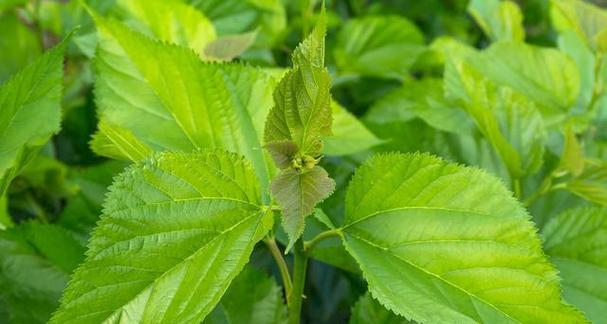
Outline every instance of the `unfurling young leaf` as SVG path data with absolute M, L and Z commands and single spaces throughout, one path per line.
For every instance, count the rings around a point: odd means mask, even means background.
M 252 166 L 242 158 L 232 153 L 218 151 L 193 153 L 160 153 L 129 168 L 114 181 L 104 205 L 104 211 L 88 245 L 87 259 L 75 272 L 64 294 L 60 308 L 53 316 L 51 323 L 114 322 L 152 322 L 156 323 L 199 322 L 213 309 L 233 279 L 245 265 L 254 246 L 271 228 L 273 219 L 270 211 L 262 207 L 260 188 Z
M 352 180 L 347 191 L 344 223 L 341 228 L 346 248 L 359 263 L 372 295 L 389 309 L 409 319 L 426 323 L 582 323 L 586 321 L 580 312 L 562 302 L 555 269 L 544 256 L 539 239 L 527 213 L 497 179 L 477 169 L 458 166 L 425 154 L 392 154 L 376 156 L 359 168 Z
M 335 182 L 331 179 L 326 171 L 321 166 L 314 166 L 313 168 L 302 172 L 292 168 L 282 170 L 280 174 L 272 180 L 271 189 L 275 198 L 281 207 L 283 215 L 283 227 L 291 240 L 291 243 L 303 233 L 305 217 L 313 213 L 315 205 L 331 194 L 335 187 Z
M 323 137 L 331 135 L 332 115 L 330 88 L 330 77 L 328 71 L 324 66 L 326 22 L 326 18 L 323 7 L 318 23 L 312 32 L 296 49 L 293 54 L 293 68 L 284 75 L 274 92 L 275 105 L 271 110 L 266 121 L 264 137 L 267 148 L 281 172 L 271 183 L 271 191 L 282 209 L 282 224 L 289 238 L 288 251 L 303 233 L 306 217 L 311 214 L 315 205 L 330 195 L 335 187 L 335 183 L 318 164 L 323 148 Z

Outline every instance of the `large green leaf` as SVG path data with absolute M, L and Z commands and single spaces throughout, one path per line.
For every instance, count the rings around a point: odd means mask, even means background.
M 59 227 L 54 225 L 34 223 L 26 223 L 15 228 L 0 232 L 0 298 L 4 299 L 11 323 L 46 323 L 58 305 L 60 296 L 68 281 L 68 277 L 71 272 L 84 256 L 84 249 L 77 240 L 66 231 Z
M 507 86 L 527 96 L 534 101 L 548 114 L 556 114 L 568 111 L 576 102 L 580 88 L 580 77 L 575 62 L 565 54 L 553 48 L 544 48 L 525 44 L 520 42 L 505 41 L 496 43 L 469 62 L 470 64 L 480 71 L 483 75 L 499 85 Z
M 234 64 L 221 64 L 203 63 L 190 49 L 159 43 L 133 31 L 116 21 L 97 18 L 100 35 L 100 44 L 97 57 L 97 76 L 95 94 L 102 125 L 93 142 L 93 147 L 98 154 L 114 157 L 121 155 L 127 158 L 139 158 L 149 151 L 188 151 L 200 148 L 218 147 L 242 154 L 252 163 L 262 184 L 264 195 L 269 181 L 269 168 L 260 142 L 265 118 L 272 104 L 272 92 L 274 81 L 264 73 L 256 68 Z
M 605 312 L 607 306 L 607 209 L 595 207 L 586 207 L 569 210 L 550 220 L 543 229 L 545 251 L 550 255 L 551 259 L 556 265 L 563 280 L 564 296 L 567 301 L 579 307 L 595 324 L 607 323 Z
M 345 221 L 341 228 L 346 248 L 358 262 L 371 292 L 382 304 L 396 313 L 417 321 L 435 323 L 583 323 L 584 319 L 580 312 L 562 302 L 556 271 L 544 256 L 539 239 L 527 213 L 498 180 L 477 169 L 462 167 L 425 154 L 391 154 L 376 156 L 359 168 L 349 186 L 346 199 Z
M 508 0 L 503 1 L 499 0 L 471 0 L 468 5 L 468 11 L 474 18 L 485 34 L 493 41 L 506 40 L 523 41 L 525 37 L 525 32 L 523 24 L 523 16 L 520 9 L 516 3 Z
M 254 323 L 273 324 L 286 323 L 287 310 L 283 300 L 282 290 L 273 278 L 262 272 L 251 267 L 247 267 L 235 278 L 230 287 L 213 312 L 204 321 L 205 324 L 224 324 Z
M 339 32 L 335 53 L 336 62 L 342 74 L 357 74 L 369 76 L 403 78 L 407 75 L 409 69 L 424 50 L 424 40 L 423 35 L 414 24 L 402 17 L 396 16 L 370 16 L 349 20 Z
M 258 182 L 249 163 L 231 152 L 203 152 L 199 153 L 161 153 L 147 160 L 135 164 L 117 178 L 111 188 L 104 205 L 104 211 L 88 245 L 87 259 L 75 272 L 62 300 L 61 306 L 50 323 L 104 322 L 108 323 L 133 322 L 173 323 L 178 322 L 199 322 L 210 312 L 247 261 L 254 245 L 268 232 L 272 222 L 272 214 L 260 206 L 261 196 Z
M 67 44 L 67 40 L 64 41 L 37 59 L 7 81 L 0 88 L 0 195 L 3 194 L 11 180 L 18 174 L 25 164 L 31 160 L 54 133 L 58 132 L 60 126 L 61 110 L 60 104 L 61 100 L 63 69 L 63 53 Z

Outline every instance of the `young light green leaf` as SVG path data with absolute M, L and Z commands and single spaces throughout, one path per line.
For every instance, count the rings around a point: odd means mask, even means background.
M 406 77 L 410 68 L 424 49 L 424 40 L 423 35 L 413 23 L 403 17 L 395 16 L 368 16 L 349 20 L 339 32 L 335 53 L 336 62 L 342 74 L 358 74 L 366 76 L 385 77 L 401 79 Z
M 54 225 L 34 223 L 28 223 L 5 231 L 0 231 L 0 296 L 7 305 L 9 318 L 11 323 L 46 323 L 58 305 L 61 294 L 68 281 L 68 276 L 76 265 L 82 260 L 84 249 L 82 245 L 66 231 L 59 227 Z
M 580 88 L 580 77 L 575 63 L 571 58 L 555 49 L 538 47 L 518 42 L 509 41 L 495 43 L 491 47 L 469 61 L 469 63 L 486 77 L 497 84 L 509 87 L 533 100 L 546 115 L 554 115 L 568 111 L 576 102 Z
M 260 207 L 261 195 L 257 179 L 249 163 L 235 154 L 217 151 L 192 153 L 160 153 L 149 159 L 135 164 L 117 178 L 111 188 L 104 205 L 104 211 L 89 243 L 86 261 L 76 270 L 63 296 L 61 306 L 50 323 L 102 322 L 115 323 L 122 321 L 166 323 L 185 322 L 199 322 L 210 313 L 232 280 L 245 265 L 254 246 L 272 227 L 272 213 Z
M 4 193 L 10 182 L 32 158 L 36 155 L 38 151 L 60 127 L 61 111 L 61 98 L 63 74 L 63 54 L 69 39 L 69 35 L 68 38 L 30 64 L 3 84 L 0 88 L 0 153 L 0 196 Z
M 347 249 L 359 263 L 372 295 L 389 309 L 407 318 L 422 322 L 469 323 L 536 323 L 545 322 L 584 323 L 585 319 L 580 312 L 562 302 L 556 271 L 543 255 L 539 238 L 528 214 L 497 179 L 477 169 L 458 166 L 426 154 L 391 154 L 376 156 L 359 168 L 349 186 L 346 198 L 345 222 L 341 228 Z
M 335 183 L 324 169 L 318 166 L 314 166 L 310 169 L 305 169 L 301 171 L 291 168 L 281 170 L 280 174 L 272 180 L 271 189 L 273 195 L 281 207 L 282 211 L 282 225 L 289 238 L 288 251 L 302 234 L 305 226 L 305 218 L 313 212 L 315 206 L 330 195 L 335 188 Z
M 587 44 L 585 44 L 582 38 L 572 30 L 566 30 L 561 32 L 558 39 L 558 46 L 560 50 L 570 56 L 575 61 L 580 77 L 580 91 L 576 106 L 572 112 L 576 114 L 587 112 L 595 90 L 595 68 L 597 61 L 592 51 Z
M 324 66 L 326 21 L 324 6 L 317 24 L 312 32 L 296 49 L 293 54 L 293 69 L 288 71 L 282 78 L 274 93 L 275 105 L 270 112 L 266 121 L 264 136 L 266 147 L 281 170 L 279 175 L 271 182 L 271 192 L 282 209 L 282 220 L 283 227 L 289 238 L 287 252 L 302 234 L 305 226 L 305 218 L 311 214 L 316 204 L 328 197 L 334 191 L 335 183 L 321 167 L 317 166 L 323 147 L 323 136 L 331 135 L 332 115 L 330 89 L 330 77 L 328 71 Z
M 206 58 L 205 47 L 217 39 L 214 26 L 202 13 L 191 6 L 181 1 L 173 0 L 117 0 L 117 7 L 118 15 L 123 17 L 123 21 L 128 25 L 143 33 L 161 40 L 188 47 L 197 52 L 201 57 Z
M 255 41 L 257 34 L 256 32 L 248 32 L 242 34 L 223 36 L 210 43 L 204 48 L 204 52 L 207 57 L 212 60 L 225 61 L 230 61 L 245 52 Z
M 445 74 L 445 92 L 452 98 L 462 101 L 464 107 L 474 121 L 485 138 L 489 141 L 504 163 L 512 177 L 517 178 L 533 173 L 538 170 L 543 160 L 544 145 L 546 140 L 546 135 L 542 118 L 534 103 L 527 98 L 505 87 L 498 87 L 490 81 L 485 79 L 474 69 L 468 64 L 468 60 L 450 59 L 447 64 Z
M 607 206 L 607 162 L 602 160 L 590 159 L 584 159 L 584 168 L 582 173 L 578 176 L 568 181 L 565 185 L 566 189 L 575 194 L 587 200 L 603 206 Z
M 571 172 L 571 174 L 575 176 L 579 176 L 583 172 L 584 168 L 584 152 L 582 147 L 577 138 L 575 133 L 571 127 L 568 127 L 565 132 L 565 136 L 564 145 L 559 164 L 559 168 L 566 171 Z
M 523 24 L 523 16 L 520 9 L 516 3 L 508 0 L 471 0 L 468 5 L 468 11 L 474 18 L 485 34 L 493 41 L 507 40 L 518 41 L 524 41 L 525 36 L 525 32 Z
M 413 323 L 402 317 L 397 315 L 383 307 L 380 303 L 373 299 L 370 293 L 368 292 L 361 296 L 354 306 L 351 313 L 349 324 L 366 324 L 370 323 L 381 324 L 398 324 Z
M 557 267 L 560 275 L 563 279 L 564 296 L 567 301 L 579 307 L 593 323 L 605 323 L 605 309 L 607 309 L 607 250 L 604 245 L 607 240 L 607 209 L 595 207 L 571 209 L 550 220 L 542 231 L 545 249 Z
M 100 35 L 100 44 L 97 57 L 97 75 L 95 92 L 101 123 L 100 135 L 96 135 L 93 145 L 97 152 L 110 157 L 123 156 L 130 158 L 139 158 L 150 150 L 157 151 L 189 151 L 200 148 L 221 148 L 242 154 L 252 163 L 264 188 L 268 187 L 271 162 L 266 158 L 261 145 L 262 127 L 272 103 L 272 92 L 275 82 L 261 70 L 236 64 L 224 64 L 204 63 L 191 50 L 157 42 L 131 30 L 119 22 L 96 17 Z
M 288 140 L 297 144 L 299 156 L 317 157 L 322 151 L 322 136 L 330 135 L 332 120 L 331 115 L 330 76 L 324 65 L 324 40 L 326 29 L 326 15 L 321 14 L 319 21 L 312 33 L 297 47 L 293 54 L 293 69 L 289 71 L 283 76 L 274 93 L 275 106 L 271 109 L 266 122 L 264 137 L 266 144 Z
M 332 135 L 324 137 L 324 144 L 323 153 L 327 155 L 338 156 L 347 155 L 366 150 L 383 142 L 378 138 L 362 123 L 353 115 L 335 101 L 331 101 L 332 113 Z
M 254 323 L 275 324 L 286 323 L 287 310 L 283 298 L 281 287 L 277 285 L 275 280 L 264 273 L 251 267 L 246 267 L 233 281 L 228 290 L 212 313 L 205 319 L 204 324 L 221 324 Z
M 579 0 L 551 0 L 551 16 L 553 24 L 559 32 L 563 32 L 567 30 L 573 30 L 585 40 L 589 46 L 596 50 L 607 51 L 607 10 L 602 9 L 587 2 Z

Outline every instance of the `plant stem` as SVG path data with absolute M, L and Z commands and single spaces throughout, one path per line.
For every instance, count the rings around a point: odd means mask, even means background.
M 340 236 L 342 235 L 340 229 L 332 229 L 320 233 L 315 237 L 309 241 L 305 242 L 304 245 L 304 249 L 307 253 L 314 248 L 314 246 L 323 240 L 324 240 L 331 237 Z
M 304 243 L 302 238 L 299 238 L 295 244 L 293 251 L 294 257 L 294 265 L 293 286 L 291 298 L 291 304 L 289 305 L 288 324 L 300 324 L 301 312 L 306 275 L 307 265 L 307 256 L 304 250 Z
M 522 198 L 521 185 L 520 178 L 514 178 L 512 181 L 512 185 L 515 197 L 520 200 Z
M 290 305 L 290 298 L 292 291 L 292 283 L 288 267 L 286 263 L 282 253 L 279 248 L 274 238 L 273 237 L 264 239 L 264 242 L 270 251 L 279 269 L 280 273 L 283 283 L 285 291 L 285 295 L 287 300 L 287 304 Z

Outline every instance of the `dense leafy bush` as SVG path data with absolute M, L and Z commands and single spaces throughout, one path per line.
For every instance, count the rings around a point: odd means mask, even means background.
M 0 1 L 0 323 L 404 323 L 607 323 L 607 10 L 580 0 L 537 0 L 518 3 L 498 0 L 426 1 L 195 0 L 35 1 Z

